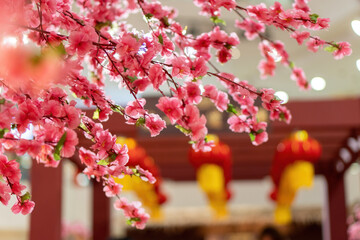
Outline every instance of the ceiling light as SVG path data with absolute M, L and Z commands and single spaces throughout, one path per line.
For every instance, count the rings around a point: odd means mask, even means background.
M 311 81 L 310 86 L 311 84 L 311 86 L 314 90 L 319 91 L 323 90 L 326 86 L 326 82 L 323 78 L 319 77 L 314 77 Z
M 275 91 L 275 96 L 279 98 L 280 99 L 282 104 L 284 104 L 288 102 L 289 98 L 288 94 L 286 92 L 282 91 L 277 91 L 276 93 Z
M 360 60 L 359 58 L 356 62 L 356 66 L 359 71 L 360 71 Z
M 351 23 L 352 28 L 355 33 L 359 36 L 360 36 L 360 21 L 358 20 L 353 20 Z

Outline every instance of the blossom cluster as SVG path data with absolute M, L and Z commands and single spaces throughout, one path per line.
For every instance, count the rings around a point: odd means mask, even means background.
M 351 240 L 356 240 L 360 239 L 360 208 L 358 204 L 356 204 L 353 209 L 351 214 L 348 218 L 347 220 L 348 224 L 348 239 Z
M 274 76 L 276 66 L 276 56 L 280 56 L 281 63 L 292 70 L 291 78 L 302 88 L 307 89 L 308 85 L 303 71 L 291 62 L 282 42 L 270 39 L 264 35 L 266 27 L 274 26 L 280 30 L 290 31 L 292 37 L 300 44 L 307 40 L 307 47 L 314 52 L 326 45 L 327 50 L 332 52 L 337 60 L 352 53 L 348 43 L 327 42 L 305 31 L 301 32 L 300 27 L 312 30 L 327 29 L 330 20 L 311 13 L 306 0 L 296 0 L 292 9 L 285 10 L 279 2 L 268 8 L 263 4 L 245 7 L 240 6 L 233 0 L 194 0 L 194 4 L 201 8 L 201 14 L 209 17 L 214 24 L 212 29 L 197 36 L 186 33 L 186 29 L 176 20 L 177 10 L 163 5 L 158 1 L 142 0 L 15 0 L 4 2 L 0 10 L 0 82 L 2 90 L 0 96 L 0 201 L 6 205 L 13 194 L 18 200 L 12 208 L 13 212 L 26 214 L 32 211 L 34 204 L 29 193 L 23 193 L 25 187 L 20 184 L 21 174 L 16 160 L 8 160 L 5 155 L 8 150 L 20 155 L 28 154 L 38 162 L 50 167 L 56 167 L 62 158 L 72 158 L 76 153 L 85 167 L 84 173 L 95 180 L 103 183 L 106 196 L 119 198 L 114 207 L 124 210 L 130 224 L 142 229 L 149 216 L 136 204 L 128 203 L 120 197 L 122 186 L 114 181 L 113 177 L 121 177 L 125 174 L 137 176 L 152 183 L 156 180 L 149 172 L 138 167 L 132 168 L 127 167 L 128 157 L 126 145 L 116 144 L 116 136 L 102 126 L 102 122 L 107 121 L 112 114 L 122 114 L 128 124 L 148 129 L 151 136 L 158 136 L 167 125 L 164 119 L 147 109 L 146 100 L 138 95 L 148 89 L 152 89 L 160 95 L 156 107 L 164 113 L 172 124 L 188 137 L 195 151 L 209 151 L 214 144 L 205 137 L 208 133 L 205 116 L 199 112 L 198 104 L 205 98 L 209 99 L 219 111 L 231 113 L 228 119 L 229 128 L 235 132 L 248 134 L 252 143 L 258 145 L 268 140 L 267 123 L 257 120 L 259 106 L 255 104 L 258 100 L 264 109 L 269 112 L 270 120 L 281 120 L 289 123 L 292 115 L 276 96 L 274 89 L 257 89 L 245 80 L 241 80 L 232 74 L 220 71 L 213 60 L 225 65 L 232 57 L 232 50 L 241 43 L 235 33 L 228 33 L 220 29 L 222 9 L 233 12 L 239 19 L 233 24 L 244 31 L 249 40 L 260 38 L 259 50 L 264 58 L 259 65 L 261 77 Z M 106 96 L 104 90 L 106 78 L 117 83 L 134 97 L 124 108 Z M 130 14 L 140 14 L 148 26 L 148 31 L 138 31 L 125 21 Z M 92 118 L 78 107 L 74 97 L 88 106 L 96 109 Z M 90 147 L 79 146 L 78 134 L 84 135 L 91 143 Z M 211 78 L 223 85 L 222 90 L 208 82 Z M 24 136 L 27 131 L 32 133 L 30 138 Z

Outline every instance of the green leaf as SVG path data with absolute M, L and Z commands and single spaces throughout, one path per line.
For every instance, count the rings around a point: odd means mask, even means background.
M 67 132 L 65 131 L 55 147 L 54 152 L 54 158 L 57 162 L 58 161 L 61 159 L 60 155 L 60 151 L 61 151 L 64 145 L 66 138 Z
M 103 27 L 109 26 L 110 27 L 112 26 L 112 22 L 111 21 L 108 21 L 104 22 L 97 22 L 95 26 L 95 30 L 96 29 L 100 31 Z
M 256 134 L 259 134 L 265 131 L 262 129 L 261 129 L 257 131 Z
M 99 119 L 99 115 L 100 111 L 98 108 L 94 111 L 92 119 L 93 118 L 95 120 Z
M 126 220 L 126 223 L 129 225 L 131 225 L 135 222 L 137 222 L 141 220 L 140 218 L 132 217 L 134 218 L 130 218 Z
M 171 26 L 170 25 L 168 19 L 168 17 L 164 16 L 166 17 L 161 18 L 161 22 L 167 27 Z
M 131 36 L 137 40 L 138 42 L 139 40 L 139 36 L 134 33 L 132 33 Z
M 115 160 L 117 156 L 117 154 L 113 153 L 114 154 L 110 155 L 110 158 L 111 162 Z
M 139 126 L 137 127 L 142 126 L 145 124 L 145 118 L 141 117 L 136 121 L 136 126 Z
M 218 16 L 212 16 L 211 18 L 210 16 L 210 20 L 214 23 L 217 24 L 221 24 L 225 26 L 226 26 L 226 22 L 222 19 L 218 18 Z
M 325 46 L 324 50 L 331 53 L 337 50 L 338 50 L 338 46 L 337 48 L 335 44 L 335 47 L 334 45 L 330 45 L 326 47 Z
M 153 16 L 154 15 L 150 13 L 146 13 L 148 14 L 145 14 L 145 16 L 147 19 L 151 19 Z
M 162 34 L 159 34 L 158 36 L 159 42 L 162 46 L 164 42 L 163 43 L 163 38 Z
M 191 132 L 191 131 L 185 128 L 180 125 L 176 125 L 174 126 L 182 132 L 182 133 L 186 134 L 190 134 Z
M 196 141 L 188 141 L 189 144 L 196 144 Z
M 86 125 L 82 122 L 81 122 L 79 126 L 79 127 L 87 133 L 91 133 L 90 132 Z
M 98 162 L 97 163 L 97 164 L 102 166 L 106 166 L 110 164 L 108 160 L 108 158 L 104 159 L 103 159 Z
M 3 98 L 1 99 L 0 100 L 0 104 L 3 104 L 7 101 Z
M 254 133 L 252 132 L 248 134 L 250 135 L 249 136 L 252 142 L 255 141 L 255 137 L 256 137 Z
M 120 106 L 118 105 L 114 105 L 112 106 L 111 107 L 112 111 L 119 113 L 122 115 L 123 115 L 123 112 L 120 110 L 124 109 Z
M 279 115 L 280 120 L 285 120 L 285 115 L 282 111 Z
M 56 52 L 57 54 L 58 52 L 58 54 L 63 56 L 67 54 L 65 47 L 63 44 L 64 43 L 60 43 L 59 45 L 54 48 Z
M 234 46 L 228 43 L 226 43 L 225 46 L 226 49 L 230 50 L 230 49 Z
M 289 66 L 292 70 L 295 66 L 294 62 L 290 61 L 289 62 Z
M 28 192 L 25 193 L 25 194 L 21 196 L 21 201 L 22 203 L 26 201 L 27 200 L 31 199 L 31 194 Z
M 229 103 L 226 111 L 230 113 L 233 113 L 237 115 L 237 112 L 235 108 L 232 104 Z
M 127 76 L 127 77 L 130 81 L 132 84 L 135 80 L 139 79 L 135 76 L 133 77 L 131 76 Z
M 139 171 L 135 168 L 133 168 L 132 171 L 133 171 L 133 175 L 139 177 L 140 177 L 140 175 Z
M 313 23 L 316 23 L 319 16 L 320 15 L 313 13 L 315 14 L 310 14 L 309 17 L 310 17 L 310 21 Z
M 3 138 L 5 133 L 7 133 L 9 130 L 6 128 L 2 129 L 0 129 L 0 138 Z

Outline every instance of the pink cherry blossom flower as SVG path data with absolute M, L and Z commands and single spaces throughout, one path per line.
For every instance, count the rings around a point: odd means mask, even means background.
M 187 94 L 188 101 L 191 103 L 197 104 L 201 102 L 202 98 L 201 96 L 201 92 L 200 88 L 198 84 L 194 82 L 187 82 L 185 87 Z
M 292 116 L 289 110 L 284 106 L 279 106 L 278 108 L 274 109 L 270 112 L 270 119 L 273 120 L 282 120 L 286 122 L 288 124 L 290 123 Z
M 72 31 L 69 38 L 69 43 L 70 45 L 67 50 L 70 54 L 75 54 L 76 52 L 79 56 L 83 56 L 86 54 L 93 48 L 94 48 L 93 42 L 97 42 L 97 35 L 93 28 L 89 26 L 83 26 L 85 27 L 81 27 L 78 31 Z
M 186 104 L 184 111 L 184 115 L 186 118 L 186 123 L 184 124 L 190 124 L 197 121 L 200 117 L 200 112 L 198 108 L 194 105 L 192 105 L 188 104 L 187 106 Z
M 193 61 L 191 65 L 192 65 L 190 71 L 191 69 L 191 73 L 193 77 L 194 78 L 201 77 L 205 75 L 206 75 L 207 71 L 208 71 L 208 67 L 206 66 L 206 62 L 205 58 L 201 56 L 202 57 L 197 58 Z
M 227 122 L 230 125 L 230 129 L 234 132 L 242 133 L 243 132 L 249 133 L 250 131 L 250 127 L 246 120 L 246 116 L 245 115 L 241 115 L 239 116 L 233 116 L 228 119 Z
M 268 139 L 268 135 L 266 131 L 267 123 L 265 122 L 258 122 L 253 125 L 252 133 L 255 136 L 253 142 L 252 140 L 252 144 L 256 146 L 261 144 L 267 141 Z
M 313 52 L 316 52 L 320 49 L 318 48 L 322 48 L 325 43 L 325 41 L 321 40 L 317 37 L 313 38 L 312 38 L 306 43 L 308 50 L 309 50 Z
M 164 120 L 161 119 L 159 115 L 155 114 L 150 114 L 146 116 L 145 120 L 145 124 L 146 128 L 150 131 L 152 137 L 154 137 L 160 134 L 161 131 L 165 128 L 166 128 L 166 124 Z
M 173 125 L 181 116 L 182 116 L 183 112 L 181 108 L 182 103 L 178 98 L 172 97 L 173 98 L 166 97 L 162 97 L 159 99 L 159 103 L 155 106 L 157 107 L 167 115 Z
M 126 115 L 127 115 L 134 118 L 138 118 L 144 115 L 145 114 L 144 105 L 146 104 L 146 100 L 144 98 L 140 98 L 140 99 L 135 100 L 127 104 L 126 108 L 125 106 L 125 111 Z
M 228 105 L 230 102 L 228 98 L 228 96 L 225 92 L 219 91 L 216 98 L 215 103 L 216 108 L 221 112 L 225 111 L 227 109 Z
M 350 49 L 350 44 L 347 42 L 339 42 L 338 44 L 337 42 L 338 49 L 333 52 L 333 55 L 336 60 L 341 59 L 345 56 L 347 56 L 351 55 L 352 51 L 351 47 Z
M 268 77 L 269 76 L 274 76 L 275 72 L 276 65 L 274 61 L 271 61 L 261 60 L 258 66 L 258 68 L 261 74 L 261 78 L 264 79 Z
M 73 129 L 79 126 L 80 124 L 80 120 L 79 116 L 80 114 L 78 109 L 77 109 L 73 106 L 66 105 L 65 104 L 64 109 L 67 119 L 67 123 L 69 128 Z
M 198 51 L 204 50 L 208 50 L 209 47 L 211 43 L 209 34 L 207 33 L 202 33 L 202 34 L 198 36 L 194 42 L 192 43 L 192 47 Z
M 121 190 L 122 190 L 122 186 L 114 181 L 112 178 L 109 178 L 109 179 L 103 189 L 104 192 L 107 197 L 112 197 L 117 195 L 120 194 Z
M 293 7 L 296 9 L 301 10 L 305 12 L 309 12 L 310 10 L 309 6 L 308 5 L 308 0 L 295 0 L 294 4 L 293 2 Z
M 306 31 L 302 32 L 298 32 L 296 31 L 290 35 L 293 38 L 297 41 L 299 45 L 302 45 L 303 41 L 309 38 L 310 37 L 310 33 Z
M 158 32 L 154 34 L 156 39 L 161 39 L 160 45 L 161 51 L 161 55 L 164 56 L 170 56 L 174 50 L 175 48 L 174 44 L 173 43 L 168 37 L 165 33 L 161 32 Z
M 207 97 L 213 100 L 216 100 L 218 93 L 218 92 L 217 88 L 213 85 L 209 84 L 211 85 L 205 85 L 204 87 L 204 91 L 203 96 Z
M 217 0 L 216 3 L 217 4 L 222 7 L 226 8 L 228 10 L 234 9 L 236 7 L 236 3 L 235 0 Z
M 352 224 L 351 224 L 348 229 L 348 239 L 351 240 L 356 240 L 360 239 L 360 222 L 356 222 Z
M 188 126 L 190 129 L 191 133 L 191 137 L 192 141 L 198 141 L 202 139 L 204 139 L 208 132 L 207 128 L 206 127 L 206 119 L 204 115 L 203 115 L 195 121 L 192 122 L 188 124 Z
M 161 65 L 159 64 L 156 64 L 152 65 L 149 71 L 149 76 L 148 74 L 149 79 L 153 85 L 155 89 L 158 89 L 161 84 L 166 80 L 166 76 L 164 71 L 163 70 Z
M 289 57 L 284 45 L 281 41 L 276 41 L 272 43 L 271 44 L 271 45 L 275 50 L 277 54 L 281 56 L 281 63 L 285 65 L 288 65 L 288 57 Z
M 82 163 L 88 166 L 91 166 L 95 164 L 97 159 L 95 153 L 82 147 L 79 150 L 79 157 Z
M 268 141 L 268 133 L 264 131 L 265 132 L 257 133 L 255 136 L 255 140 L 253 141 L 252 142 L 253 145 L 257 146 L 263 143 Z
M 245 35 L 248 40 L 253 40 L 261 33 L 265 32 L 265 28 L 264 24 L 255 22 L 250 19 L 247 18 L 241 22 L 237 20 L 235 22 L 235 26 L 245 31 Z
M 25 132 L 27 127 L 31 120 L 32 121 L 37 121 L 40 119 L 41 113 L 41 109 L 38 108 L 32 101 L 28 100 L 25 101 L 19 105 L 18 110 L 16 117 L 16 122 L 18 125 L 17 130 L 21 133 Z
M 304 71 L 300 68 L 294 67 L 291 75 L 291 79 L 295 81 L 300 88 L 305 90 L 310 88 L 308 87 L 310 87 L 307 81 Z
M 61 150 L 61 156 L 67 158 L 72 157 L 74 154 L 76 145 L 79 143 L 77 135 L 75 131 L 71 129 L 68 129 L 66 132 L 66 138 L 63 146 Z
M 139 229 L 143 229 L 145 227 L 145 223 L 146 223 L 150 216 L 146 213 L 145 212 L 143 208 L 141 208 L 141 203 L 139 202 L 128 203 L 126 199 L 125 198 L 121 198 L 115 201 L 114 205 L 115 209 L 121 209 L 124 211 L 124 215 L 130 220 L 131 224 L 132 225 Z
M 140 47 L 142 44 L 142 42 L 140 41 L 134 36 L 128 33 L 127 33 L 123 35 L 117 46 L 117 52 L 121 55 L 130 54 L 134 54 L 138 52 Z
M 35 203 L 33 201 L 27 200 L 23 202 L 21 202 L 15 203 L 11 209 L 13 213 L 17 214 L 21 212 L 21 214 L 26 215 L 32 212 L 35 206 Z
M 190 75 L 190 69 L 189 64 L 186 58 L 184 57 L 175 57 L 171 60 L 172 68 L 172 75 L 175 77 L 183 78 L 184 77 Z
M 44 104 L 44 114 L 47 116 L 52 116 L 58 118 L 64 116 L 64 110 L 60 102 L 55 100 L 50 100 L 45 103 Z
M 256 19 L 261 22 L 267 23 L 271 18 L 269 11 L 264 3 L 261 3 L 261 4 L 253 6 L 249 6 L 247 7 L 248 13 L 250 17 L 254 17 Z
M 156 178 L 147 170 L 145 170 L 138 166 L 136 166 L 136 169 L 140 175 L 140 177 L 143 181 L 147 181 L 152 184 L 154 184 L 156 182 Z
M 229 59 L 230 61 L 232 56 L 230 50 L 226 48 L 222 48 L 219 52 L 218 50 L 217 58 L 218 56 L 218 61 L 221 63 L 225 63 L 229 61 Z
M 272 89 L 262 89 L 262 94 L 261 98 L 263 102 L 262 105 L 265 109 L 270 111 L 274 109 L 275 109 L 280 106 L 281 101 L 277 99 L 276 98 L 274 94 L 275 94 L 275 91 Z
M 215 145 L 214 141 L 209 141 L 207 142 L 203 139 L 201 139 L 192 144 L 192 148 L 196 151 L 195 152 L 201 151 L 203 152 L 207 152 L 211 151 L 211 150 Z
M 120 144 L 114 144 L 113 146 L 113 150 L 116 152 L 117 156 L 115 159 L 120 166 L 125 166 L 128 162 L 129 160 L 128 149 L 126 145 L 121 146 Z
M 12 184 L 11 187 L 12 194 L 19 195 L 21 195 L 22 191 L 26 188 L 26 186 L 19 183 L 20 182 L 16 182 Z
M 6 184 L 2 182 L 0 182 L 0 202 L 4 205 L 6 206 L 8 203 L 11 197 L 10 195 L 11 193 L 11 188 Z
M 152 14 L 155 18 L 160 19 L 164 18 L 165 16 L 169 15 L 169 11 L 166 10 L 168 9 L 163 8 L 163 6 L 159 3 L 161 2 L 144 2 L 146 1 L 142 2 L 142 6 L 146 14 Z
M 330 19 L 328 18 L 317 18 L 317 23 L 316 21 L 315 27 L 311 28 L 315 30 L 324 29 L 328 28 L 330 26 L 329 21 L 330 23 Z
M 11 183 L 19 182 L 21 177 L 21 171 L 20 173 L 19 163 L 14 160 L 8 161 L 7 157 L 3 155 L 0 155 L 0 175 L 7 178 Z

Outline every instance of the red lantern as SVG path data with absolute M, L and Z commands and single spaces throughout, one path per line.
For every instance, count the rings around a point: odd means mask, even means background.
M 270 175 L 275 186 L 274 192 L 271 194 L 271 198 L 276 201 L 276 195 L 275 193 L 280 181 L 282 174 L 284 170 L 288 165 L 293 163 L 299 160 L 306 161 L 314 163 L 320 158 L 322 150 L 320 143 L 316 140 L 308 136 L 308 133 L 303 130 L 301 131 L 297 131 L 291 135 L 286 139 L 280 142 L 277 147 L 273 161 Z
M 189 155 L 189 161 L 194 167 L 196 171 L 204 164 L 215 164 L 223 169 L 225 189 L 226 189 L 226 197 L 228 201 L 231 197 L 231 193 L 228 187 L 229 182 L 231 181 L 232 171 L 232 155 L 229 146 L 219 141 L 216 136 L 209 136 L 214 139 L 215 145 L 210 152 L 204 152 L 200 151 L 196 152 L 192 149 L 190 150 Z
M 275 221 L 280 224 L 286 224 L 290 222 L 292 218 L 291 215 L 291 205 L 296 196 L 298 190 L 301 188 L 311 187 L 312 183 L 313 183 L 314 171 L 313 163 L 319 159 L 321 155 L 321 146 L 317 141 L 309 137 L 307 131 L 297 131 L 278 144 L 271 169 L 271 177 L 274 184 L 274 188 L 270 196 L 276 203 L 275 215 Z
M 149 156 L 147 154 L 145 149 L 137 145 L 137 144 L 134 139 L 130 138 L 125 139 L 119 138 L 118 137 L 118 141 L 126 143 L 128 147 L 129 163 L 128 161 L 127 166 L 132 167 L 138 166 L 145 170 L 149 171 L 156 179 L 156 182 L 153 184 L 155 192 L 156 192 L 158 200 L 158 204 L 162 205 L 164 203 L 167 201 L 167 197 L 161 190 L 162 178 L 158 169 L 153 159 Z

